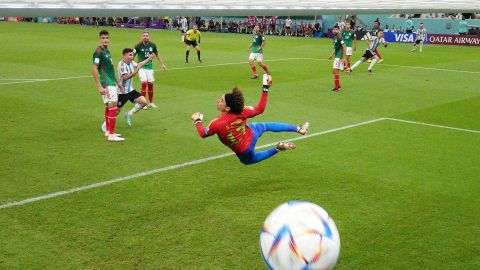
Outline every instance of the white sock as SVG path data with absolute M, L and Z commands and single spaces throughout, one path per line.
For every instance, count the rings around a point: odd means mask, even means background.
M 358 60 L 353 66 L 352 65 L 350 69 L 352 70 L 362 63 L 363 61 L 362 60 Z
M 128 115 L 131 116 L 135 113 L 142 109 L 144 107 L 138 103 L 135 103 L 134 107 L 128 112 Z
M 420 43 L 420 52 L 422 52 L 423 48 L 423 43 Z
M 378 62 L 379 58 L 376 57 L 375 56 L 369 66 L 368 70 L 371 70 L 374 65 Z

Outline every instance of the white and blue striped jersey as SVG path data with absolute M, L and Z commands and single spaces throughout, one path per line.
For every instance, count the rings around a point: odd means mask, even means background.
M 372 53 L 377 49 L 380 44 L 384 44 L 385 43 L 385 39 L 382 37 L 383 38 L 379 38 L 376 36 L 372 36 L 370 40 L 370 44 L 369 49 Z
M 427 30 L 425 28 L 421 29 L 419 27 L 416 31 L 416 38 L 417 40 L 421 40 L 425 41 L 427 36 Z
M 133 77 L 127 80 L 122 79 L 123 75 L 128 74 L 134 73 L 135 68 L 138 64 L 133 60 L 128 64 L 122 60 L 121 60 L 118 65 L 117 70 L 117 75 L 119 80 L 124 88 L 124 90 L 120 90 L 120 94 L 126 94 L 134 90 L 133 81 Z

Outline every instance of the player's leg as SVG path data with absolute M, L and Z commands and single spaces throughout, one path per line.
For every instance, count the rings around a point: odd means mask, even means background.
M 153 102 L 153 98 L 154 92 L 153 90 L 155 78 L 154 77 L 154 71 L 152 70 L 146 70 L 147 78 L 148 94 L 149 102 L 149 106 L 154 108 L 158 108 Z
M 189 54 L 190 50 L 190 46 L 188 43 L 186 46 L 186 63 L 188 63 Z M 187 41 L 186 42 L 187 44 Z
M 350 68 L 350 71 L 354 71 L 352 70 L 361 64 L 369 58 L 370 58 L 371 54 L 368 50 L 367 50 L 363 56 Z
M 420 52 L 424 51 L 423 50 L 423 42 L 424 44 L 423 40 L 420 40 L 419 45 L 420 43 L 419 47 L 420 45 Z
M 378 58 L 378 62 L 380 62 L 378 63 L 383 62 L 383 58 L 381 56 L 378 51 L 378 49 L 375 50 L 375 54 Z M 373 63 L 373 59 L 372 57 L 372 61 Z
M 107 106 L 107 117 L 108 119 L 107 124 L 107 128 L 108 134 L 106 134 L 108 140 L 114 142 L 118 141 L 122 141 L 125 139 L 120 137 L 120 134 L 116 134 L 115 132 L 116 118 L 118 114 L 118 109 L 117 105 L 118 97 L 118 92 L 117 87 L 113 86 L 109 86 L 107 87 L 108 91 L 107 96 L 104 100 Z
M 256 57 L 257 62 L 260 67 L 262 67 L 267 74 L 270 75 L 270 71 L 269 70 L 265 64 L 263 64 L 263 53 L 258 53 Z
M 250 53 L 249 58 L 249 63 L 253 73 L 252 79 L 254 79 L 258 78 L 258 74 L 255 66 L 254 61 L 256 58 L 256 54 L 254 53 Z
M 201 52 L 200 47 L 201 46 L 197 45 L 195 47 L 197 54 L 198 61 L 201 63 L 202 62 L 201 57 Z
M 415 51 L 416 50 L 416 46 L 419 42 L 418 38 L 417 40 L 415 40 L 414 44 L 413 42 L 413 46 L 411 50 L 411 51 Z
M 141 96 L 138 92 L 134 90 L 128 94 L 131 94 L 130 99 L 130 101 L 134 102 L 134 105 L 131 110 L 125 113 L 125 117 L 128 125 L 130 126 L 132 125 L 132 121 L 131 117 L 140 110 L 147 105 L 147 101 L 146 101 L 145 97 Z
M 335 58 L 333 64 L 333 70 L 334 84 L 334 88 L 330 91 L 337 91 L 341 88 L 340 84 L 340 80 L 339 71 L 343 69 L 343 63 L 341 59 L 339 58 Z
M 368 72 L 372 75 L 373 75 L 372 69 L 375 64 L 381 59 L 375 54 L 372 59 L 372 61 L 369 66 L 368 68 Z
M 148 81 L 147 80 L 147 75 L 144 68 L 143 70 L 143 68 L 139 70 L 138 73 L 141 83 L 141 95 L 145 97 L 146 95 Z
M 351 47 L 346 47 L 346 56 L 347 64 L 346 71 L 349 71 L 351 66 L 351 64 L 350 60 L 351 56 L 353 53 L 353 48 Z

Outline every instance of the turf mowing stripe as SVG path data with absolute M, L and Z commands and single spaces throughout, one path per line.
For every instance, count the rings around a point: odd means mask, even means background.
M 90 76 L 80 76 L 70 77 L 60 78 L 38 79 L 29 79 L 29 81 L 25 80 L 25 81 L 12 82 L 0 83 L 0 85 L 7 85 L 23 83 L 28 83 L 43 82 L 48 81 L 63 80 L 76 79 L 87 78 L 91 78 L 92 76 L 88 75 Z M 170 68 L 166 70 L 181 70 L 188 69 L 203 68 L 212 67 L 223 66 L 232 65 L 247 64 L 250 62 L 238 62 L 224 63 L 207 65 L 197 66 Z M 297 60 L 310 60 L 314 58 L 284 58 L 282 59 L 276 59 L 265 61 L 266 62 L 284 61 Z M 158 71 L 160 70 L 156 70 L 154 71 Z
M 439 128 L 454 130 L 466 132 L 475 133 L 480 133 L 480 131 L 478 130 L 474 130 L 459 128 L 447 126 L 432 124 L 421 122 L 407 120 L 392 118 L 383 118 L 386 120 L 396 121 L 401 122 L 413 124 L 428 126 Z
M 471 71 L 448 69 L 435 68 L 427 67 L 413 66 L 409 66 L 389 64 L 382 64 L 380 65 L 395 67 L 408 68 L 417 69 L 432 70 L 439 71 L 454 72 L 472 74 L 480 74 L 480 72 L 475 71 Z M 85 78 L 89 78 L 92 76 L 81 76 L 60 78 L 40 79 L 30 79 L 16 82 L 12 82 L 0 83 L 0 85 L 7 85 L 25 83 L 30 83 L 50 81 L 61 80 L 78 79 Z M 167 70 L 182 70 L 189 69 L 202 68 L 233 65 L 246 64 L 249 62 L 236 62 L 206 65 L 190 67 L 184 67 L 170 68 Z M 326 61 L 332 61 L 328 59 L 310 58 L 285 58 L 283 59 L 276 59 L 263 61 L 266 62 L 284 61 L 297 60 L 303 60 Z M 16 78 L 11 80 L 17 80 Z M 10 80 L 8 79 L 2 79 L 5 80 Z M 158 69 L 154 71 L 159 71 Z
M 234 152 L 223 154 L 206 158 L 196 160 L 184 163 L 173 165 L 148 171 L 142 172 L 127 176 L 116 178 L 109 180 L 95 183 L 88 185 L 48 194 L 19 201 L 14 201 L 0 205 L 0 209 L 9 208 L 15 206 L 19 206 L 39 201 L 57 197 L 90 189 L 108 185 L 133 179 L 158 173 L 198 164 L 234 155 Z M 386 119 L 384 118 L 375 119 L 366 121 L 337 128 L 315 133 L 308 135 L 291 139 L 288 141 L 293 141 L 310 138 L 311 137 L 335 132 L 372 123 L 384 120 Z M 257 148 L 263 148 L 275 145 L 277 143 L 272 143 L 256 147 Z

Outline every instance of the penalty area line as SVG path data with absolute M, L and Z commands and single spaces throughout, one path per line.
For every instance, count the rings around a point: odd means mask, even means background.
M 158 173 L 203 163 L 210 161 L 215 160 L 234 155 L 233 152 L 223 154 L 209 157 L 178 164 L 138 173 L 127 176 L 116 178 L 79 187 L 38 196 L 19 201 L 14 201 L 3 204 L 0 205 L 0 209 L 4 209 L 29 204 L 35 202 L 49 199 L 83 191 L 116 183 L 122 182 Z M 293 141 L 305 139 L 317 136 L 340 131 L 385 120 L 385 118 L 379 118 L 370 120 L 348 125 L 341 127 L 323 131 L 296 138 L 289 139 L 286 141 Z M 271 143 L 255 147 L 259 149 L 276 145 L 276 143 Z

